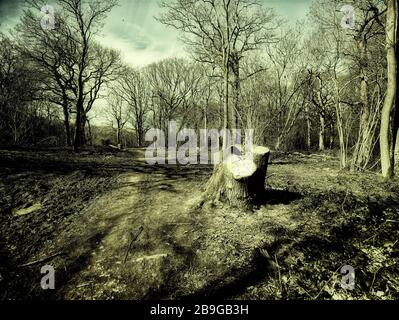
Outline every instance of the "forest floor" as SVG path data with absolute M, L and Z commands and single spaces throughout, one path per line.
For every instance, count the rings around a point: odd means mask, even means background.
M 385 182 L 374 172 L 352 173 L 339 170 L 337 159 L 322 155 L 273 154 L 268 170 L 267 189 L 264 199 L 250 213 L 220 205 L 196 206 L 213 168 L 206 166 L 150 166 L 145 163 L 142 150 L 117 151 L 98 149 L 75 154 L 67 150 L 19 151 L 0 150 L 0 299 L 182 299 L 205 298 L 234 299 L 399 299 L 399 180 Z M 42 266 L 47 264 L 55 268 L 56 290 L 42 290 L 40 284 Z M 341 267 L 345 265 L 353 266 L 356 275 L 354 291 L 341 288 Z M 259 252 L 267 252 L 268 259 L 263 259 Z

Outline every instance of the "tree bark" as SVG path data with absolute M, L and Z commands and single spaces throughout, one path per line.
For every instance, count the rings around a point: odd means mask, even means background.
M 396 93 L 395 102 L 394 120 L 393 127 L 393 157 L 392 164 L 394 167 L 394 173 L 395 175 L 399 175 L 399 97 Z M 396 63 L 397 65 L 398 57 L 398 43 L 397 41 L 399 33 L 398 22 L 398 18 L 396 15 L 396 23 L 395 54 Z M 398 74 L 396 71 L 396 85 L 397 87 L 398 79 Z M 396 5 L 395 10 L 398 10 L 398 6 L 396 1 Z
M 227 149 L 227 147 L 229 143 L 230 137 L 229 129 L 230 125 L 229 108 L 229 69 L 228 64 L 227 62 L 225 67 L 224 74 L 224 107 L 223 114 L 224 112 L 223 130 L 223 150 Z
M 72 146 L 71 133 L 69 115 L 68 105 L 68 101 L 64 96 L 63 106 L 64 120 L 64 124 L 66 137 L 66 141 L 65 141 L 67 146 L 70 147 Z
M 345 132 L 343 124 L 342 108 L 341 104 L 338 100 L 335 104 L 336 112 L 337 126 L 339 142 L 339 148 L 340 154 L 339 152 L 340 164 L 340 168 L 344 170 L 347 166 L 347 154 L 345 138 Z
M 393 175 L 393 167 L 391 162 L 390 143 L 389 139 L 390 121 L 391 112 L 394 104 L 397 86 L 396 80 L 397 64 L 395 52 L 396 40 L 396 25 L 397 19 L 396 15 L 397 5 L 397 0 L 388 0 L 387 18 L 386 25 L 386 35 L 387 57 L 387 61 L 388 65 L 387 72 L 388 81 L 387 86 L 387 92 L 385 98 L 381 116 L 380 137 L 381 162 L 382 174 L 385 179 L 390 179 Z
M 74 148 L 75 151 L 79 150 L 86 142 L 85 135 L 85 131 L 86 117 L 85 112 L 83 106 L 79 106 L 79 104 L 77 104 L 76 125 L 75 131 Z

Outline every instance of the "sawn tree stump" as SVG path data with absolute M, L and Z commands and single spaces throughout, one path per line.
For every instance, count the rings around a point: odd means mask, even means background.
M 224 202 L 234 207 L 245 208 L 250 208 L 254 202 L 264 194 L 267 169 L 270 152 L 269 148 L 258 146 L 254 146 L 252 152 L 252 157 L 249 155 L 240 155 L 240 151 L 239 147 L 233 146 L 232 154 L 223 161 L 215 165 L 212 177 L 208 181 L 204 195 L 204 201 L 211 201 Z M 220 153 L 216 156 L 220 157 Z

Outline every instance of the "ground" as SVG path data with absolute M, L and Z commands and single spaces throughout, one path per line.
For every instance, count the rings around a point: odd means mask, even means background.
M 68 150 L 18 151 L 0 150 L 0 299 L 183 299 L 206 298 L 239 299 L 399 299 L 399 293 L 399 185 L 398 180 L 384 183 L 374 171 L 354 174 L 339 170 L 337 159 L 326 155 L 313 155 L 273 153 L 268 169 L 267 188 L 263 201 L 247 212 L 220 204 L 197 205 L 213 168 L 207 166 L 150 166 L 145 163 L 142 149 L 119 152 L 102 148 L 74 154 Z M 41 268 L 46 263 L 56 269 L 56 289 L 43 291 L 40 286 Z M 341 268 L 346 264 L 355 268 L 355 290 L 341 289 Z

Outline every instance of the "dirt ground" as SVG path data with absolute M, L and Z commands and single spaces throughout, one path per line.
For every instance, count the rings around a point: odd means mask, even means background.
M 211 174 L 213 168 L 205 166 L 148 166 L 143 159 L 143 150 L 117 151 L 102 149 L 75 154 L 67 150 L 19 151 L 0 150 L 0 299 L 186 299 L 209 298 L 232 299 L 399 299 L 399 181 L 383 182 L 376 173 L 352 174 L 339 170 L 337 160 L 326 156 L 306 156 L 299 154 L 273 154 L 268 170 L 267 189 L 262 203 L 258 203 L 252 212 L 245 212 L 218 204 L 197 207 L 205 183 Z M 41 268 L 47 263 L 56 269 L 56 290 L 45 290 L 40 288 Z M 346 264 L 355 268 L 355 290 L 341 289 L 341 268 Z

